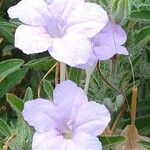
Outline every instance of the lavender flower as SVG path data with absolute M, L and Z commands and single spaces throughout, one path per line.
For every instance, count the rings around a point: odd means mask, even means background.
M 16 5 L 11 7 L 8 12 L 10 18 L 18 18 L 25 24 L 19 26 L 16 31 L 15 36 L 15 46 L 21 49 L 24 53 L 28 54 L 39 53 L 48 50 L 52 57 L 59 61 L 63 62 L 71 66 L 75 66 L 79 64 L 85 64 L 90 56 L 91 50 L 91 42 L 89 38 L 91 38 L 97 34 L 106 24 L 108 19 L 107 14 L 99 5 L 93 3 L 85 2 L 82 0 L 22 0 Z
M 71 81 L 67 80 L 57 85 L 54 91 L 53 98 L 53 102 L 43 99 L 38 99 L 26 102 L 24 107 L 23 114 L 24 118 L 30 125 L 34 127 L 36 131 L 33 137 L 32 150 L 102 150 L 101 144 L 96 136 L 101 134 L 107 126 L 110 120 L 110 115 L 108 111 L 104 105 L 101 105 L 93 101 L 89 102 L 88 101 L 87 97 L 84 92 L 81 88 L 77 87 L 77 85 Z
M 113 23 L 109 21 L 105 27 L 95 36 L 94 37 L 91 41 L 93 44 L 93 51 L 91 52 L 89 60 L 88 59 L 87 63 L 80 65 L 78 65 L 78 67 L 86 69 L 91 67 L 99 60 L 104 60 L 109 59 L 115 55 L 115 54 L 119 54 L 128 55 L 128 53 L 127 49 L 123 46 L 122 45 L 126 42 L 127 38 L 126 32 L 123 29 L 120 25 Z

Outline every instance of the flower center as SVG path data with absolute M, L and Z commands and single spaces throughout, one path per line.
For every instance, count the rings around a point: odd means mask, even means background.
M 67 139 L 71 139 L 72 137 L 72 131 L 71 130 L 67 130 L 64 134 L 64 138 Z
M 64 30 L 63 25 L 64 25 L 62 20 L 58 19 L 51 19 L 51 21 L 49 25 L 48 24 L 47 29 L 51 37 L 56 38 L 61 38 L 63 36 Z
M 70 119 L 67 123 L 67 128 L 65 132 L 63 134 L 65 139 L 71 139 L 73 134 L 72 130 L 73 128 L 73 121 L 71 120 Z

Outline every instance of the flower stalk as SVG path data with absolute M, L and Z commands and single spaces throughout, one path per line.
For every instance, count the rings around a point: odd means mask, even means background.
M 89 87 L 90 79 L 95 69 L 96 65 L 96 62 L 91 68 L 87 69 L 86 70 L 86 76 L 84 90 L 87 95 Z
M 66 64 L 61 62 L 60 65 L 60 84 L 61 82 L 66 80 L 66 68 L 67 70 Z

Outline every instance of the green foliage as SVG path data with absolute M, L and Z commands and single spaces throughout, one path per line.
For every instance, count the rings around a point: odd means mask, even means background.
M 139 21 L 150 21 L 150 17 L 149 13 L 150 15 L 150 10 L 144 10 L 146 9 L 142 10 L 138 10 L 132 11 L 131 16 L 131 18 L 136 20 Z
M 150 26 L 146 26 L 148 27 L 145 27 L 141 29 L 136 32 L 134 38 L 135 38 L 135 42 L 134 45 L 136 46 L 140 46 L 138 45 L 142 46 L 148 43 L 149 41 L 150 43 Z
M 43 87 L 44 91 L 46 94 L 47 95 L 47 99 L 52 100 L 53 96 L 53 90 L 54 90 L 52 85 L 48 80 L 44 80 L 43 83 Z
M 7 137 L 9 137 L 11 134 L 10 128 L 6 122 L 4 120 L 0 119 L 0 135 Z
M 69 79 L 77 83 L 77 84 L 81 84 L 80 83 L 82 76 L 83 73 L 81 69 L 74 68 L 70 68 L 69 73 Z
M 20 59 L 11 59 L 9 60 L 0 62 L 0 81 L 1 83 L 3 79 L 4 80 L 6 77 L 7 76 L 11 74 L 16 71 L 23 65 L 24 61 Z
M 47 99 L 52 100 L 53 98 L 53 91 L 54 89 L 52 85 L 48 80 L 44 80 L 43 83 L 43 87 L 45 94 L 46 92 L 47 98 Z
M 127 20 L 129 17 L 131 11 L 130 0 L 112 0 L 111 8 L 112 14 L 112 15 L 114 18 L 114 19 L 117 23 L 124 24 L 128 21 Z
M 13 110 L 17 112 L 17 114 L 20 114 L 22 112 L 24 104 L 23 101 L 14 95 L 10 94 L 7 94 L 6 97 L 8 103 L 9 103 Z
M 10 139 L 8 143 L 8 146 L 10 150 L 31 150 L 32 137 L 34 132 L 33 131 L 22 118 L 18 118 L 17 122 L 11 122 L 11 125 L 7 126 L 9 125 L 1 119 L 0 120 L 0 147 L 1 145 L 0 150 L 4 144 L 5 144 L 8 139 Z M 1 136 L 2 134 L 3 138 Z
M 4 96 L 6 93 L 7 92 L 22 81 L 25 76 L 27 72 L 27 69 L 23 69 L 25 68 L 21 69 L 20 69 L 13 73 L 8 76 L 4 79 L 2 81 L 0 84 L 0 97 Z
M 114 145 L 119 144 L 125 140 L 125 137 L 121 136 L 107 136 L 109 137 L 105 136 L 102 136 L 99 138 L 102 143 L 103 146 L 105 147 L 109 147 Z
M 146 150 L 150 150 L 150 142 L 144 141 L 139 141 L 139 143 L 144 147 L 148 149 Z
M 12 125 L 12 134 L 16 136 L 17 137 L 13 139 L 9 145 L 10 150 L 31 150 L 31 146 L 33 133 L 32 129 L 28 126 L 26 122 L 21 119 L 19 119 L 16 125 Z
M 40 70 L 48 70 L 55 64 L 55 60 L 54 60 L 50 57 L 43 57 L 45 58 L 40 58 L 32 60 L 25 64 L 24 66 L 31 69 Z
M 25 102 L 31 100 L 32 100 L 34 95 L 33 96 L 33 91 L 29 86 L 26 90 L 23 100 Z

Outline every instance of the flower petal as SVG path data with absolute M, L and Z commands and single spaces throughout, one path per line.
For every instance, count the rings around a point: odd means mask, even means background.
M 92 52 L 90 57 L 86 63 L 85 64 L 81 64 L 76 66 L 78 68 L 86 69 L 86 70 L 91 68 L 95 68 L 96 64 L 98 60 L 98 59 L 93 52 Z
M 115 55 L 115 54 L 119 54 L 128 55 L 128 52 L 126 48 L 122 46 L 116 45 L 115 47 L 111 46 L 110 46 L 104 45 L 106 46 L 94 47 L 94 52 L 98 59 L 100 60 L 104 60 L 109 59 Z
M 91 47 L 91 43 L 89 39 L 84 36 L 84 35 L 73 32 L 67 32 L 63 37 L 59 39 L 60 38 L 54 38 L 53 41 L 53 46 L 49 49 L 49 53 L 57 60 L 61 62 L 63 62 L 71 66 L 75 66 L 79 64 L 83 64 L 87 62 L 87 61 L 90 56 Z
M 127 39 L 127 37 L 126 33 L 120 25 L 114 23 L 108 22 L 106 26 L 103 29 L 103 30 L 98 33 L 94 38 L 94 44 L 98 45 L 99 46 L 108 45 L 113 46 L 117 45 L 121 45 L 125 43 Z
M 83 104 L 88 102 L 87 96 L 86 95 L 82 89 L 78 87 L 77 86 L 74 82 L 67 80 L 57 85 L 54 91 L 53 97 L 54 99 L 54 103 L 58 105 L 59 105 L 59 107 L 58 109 L 60 114 L 67 120 L 65 121 L 70 121 L 67 119 L 71 118 L 73 119 L 75 117 L 76 113 L 78 110 L 79 106 L 81 106 Z
M 126 48 L 122 46 L 117 45 L 116 47 L 117 53 L 118 54 L 120 54 L 129 55 L 129 54 Z
M 44 0 L 46 1 L 48 5 L 48 9 L 50 13 L 53 17 L 58 17 L 62 16 L 62 14 L 67 4 L 67 1 L 69 0 Z
M 84 133 L 78 133 L 80 134 L 76 134 L 73 138 L 74 139 L 72 139 L 76 147 L 76 150 L 102 150 L 102 147 L 100 142 L 97 137 L 91 136 L 90 134 Z
M 63 136 L 57 134 L 59 133 L 55 130 L 56 131 L 52 131 L 46 132 L 41 134 L 41 133 L 36 132 L 33 137 L 32 150 L 61 150 L 63 145 Z
M 50 15 L 48 9 L 47 10 L 47 5 L 45 1 L 43 0 L 21 0 L 17 5 L 13 6 L 8 9 L 8 13 L 10 18 L 19 18 L 23 23 L 35 26 L 46 25 Z
M 72 9 L 74 7 L 78 4 L 85 1 L 81 0 L 46 0 L 47 4 L 48 4 L 48 8 L 50 13 L 51 14 L 55 17 L 62 17 L 60 18 L 65 19 L 66 15 L 67 17 L 68 15 Z
M 86 102 L 88 102 L 87 96 L 86 95 L 82 89 L 77 86 L 77 84 L 69 80 L 65 80 L 67 81 L 64 81 L 59 84 L 57 84 L 54 90 L 53 95 L 54 103 L 58 105 L 66 101 L 68 101 L 68 103 L 77 101 L 81 103 L 79 104 L 82 104 Z
M 67 1 L 64 11 L 62 15 L 62 19 L 66 20 L 64 19 L 68 18 L 69 13 L 74 9 L 77 5 L 85 3 L 84 2 L 84 0 L 67 0 Z
M 88 102 L 90 103 L 86 103 L 81 106 L 78 111 L 74 122 L 75 130 L 78 132 L 85 132 L 95 136 L 100 135 L 104 130 L 107 126 L 110 121 L 110 114 L 109 112 L 104 105 L 101 105 L 95 102 Z
M 54 106 L 50 101 L 42 99 L 37 99 L 35 100 L 29 101 L 25 103 L 23 112 L 22 112 L 24 119 L 30 124 L 28 125 L 34 126 L 35 130 L 39 132 L 42 132 L 52 130 L 55 128 L 56 124 L 56 123 L 49 117 L 54 116 L 55 108 Z
M 85 2 L 87 3 L 82 3 L 78 5 L 73 9 L 68 17 L 67 21 L 68 27 L 69 25 L 69 30 L 71 30 L 85 34 L 86 36 L 91 38 L 92 37 L 96 35 L 106 24 L 108 20 L 108 17 L 106 11 L 100 6 L 96 4 L 92 3 Z
M 48 34 L 46 29 L 45 28 L 41 26 L 39 27 L 34 27 L 25 25 L 21 25 L 16 29 L 15 38 L 15 47 L 16 47 L 22 50 L 24 53 L 29 54 L 38 53 L 48 50 L 48 49 L 51 45 L 52 42 L 51 39 L 50 35 Z
M 99 60 L 104 60 L 109 59 L 115 55 L 116 53 L 117 55 L 117 52 L 114 48 L 110 46 L 104 45 L 105 46 L 95 47 L 94 48 L 94 52 L 96 56 Z

